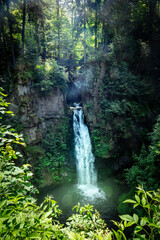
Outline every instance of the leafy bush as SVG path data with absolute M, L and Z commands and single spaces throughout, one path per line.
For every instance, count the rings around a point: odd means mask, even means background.
M 137 207 L 143 210 L 143 216 L 138 217 L 138 215 L 134 213 L 133 216 L 126 214 L 127 215 L 122 215 L 119 217 L 123 220 L 120 223 L 118 222 L 113 221 L 118 228 L 118 232 L 113 231 L 117 239 L 122 239 L 126 240 L 127 239 L 125 235 L 124 234 L 125 229 L 130 227 L 133 226 L 133 240 L 139 240 L 137 239 L 145 240 L 149 239 L 152 240 L 156 239 L 158 240 L 160 237 L 160 207 L 159 209 L 160 203 L 160 192 L 159 190 L 155 191 L 146 191 L 140 186 L 138 187 L 137 188 L 137 194 L 135 194 L 135 200 L 131 199 L 128 199 L 123 202 L 125 203 L 129 203 L 133 205 L 133 208 L 137 208 Z
M 58 207 L 55 201 L 49 198 L 47 198 L 39 207 L 34 199 L 34 201 L 27 201 L 25 195 L 15 195 L 17 196 L 12 196 L 7 199 L 3 200 L 0 205 L 2 206 L 0 211 L 1 215 L 0 224 L 0 236 L 4 239 L 12 240 L 19 239 L 63 239 L 63 234 L 61 230 L 61 225 L 55 219 L 61 212 Z
M 69 231 L 69 233 L 67 234 L 72 235 L 70 232 L 70 231 L 73 232 L 80 234 L 80 236 L 83 236 L 83 239 L 97 239 L 97 235 L 100 235 L 104 237 L 111 234 L 108 228 L 106 228 L 106 225 L 104 221 L 100 217 L 100 215 L 97 210 L 93 210 L 93 206 L 89 205 L 85 205 L 84 207 L 80 207 L 80 204 L 79 204 L 73 208 L 74 210 L 75 208 L 77 213 L 72 215 L 73 216 L 69 217 L 66 223 L 68 227 L 67 228 Z

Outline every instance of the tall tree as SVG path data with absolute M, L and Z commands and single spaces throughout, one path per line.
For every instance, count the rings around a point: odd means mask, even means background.
M 56 0 L 57 4 L 57 30 L 58 44 L 58 60 L 60 60 L 60 5 L 59 0 Z
M 97 49 L 98 45 L 98 34 L 99 20 L 100 8 L 101 0 L 95 0 L 95 49 Z
M 86 0 L 84 0 L 84 66 L 86 63 Z
M 0 41 L 2 45 L 1 50 L 2 57 L 3 56 L 5 56 L 4 62 L 6 59 L 6 63 L 5 68 L 7 65 L 8 76 L 11 77 L 11 73 L 10 66 L 9 56 L 8 45 L 6 35 L 4 28 L 4 2 L 0 1 Z
M 23 0 L 23 16 L 22 31 L 22 53 L 24 56 L 24 46 L 25 34 L 25 30 L 26 16 L 26 0 Z
M 6 5 L 7 9 L 7 15 L 9 30 L 10 34 L 11 46 L 12 57 L 14 70 L 15 68 L 16 70 L 16 63 L 15 54 L 14 43 L 13 32 L 12 19 L 11 21 L 10 9 L 9 4 L 10 4 L 9 0 L 5 0 Z

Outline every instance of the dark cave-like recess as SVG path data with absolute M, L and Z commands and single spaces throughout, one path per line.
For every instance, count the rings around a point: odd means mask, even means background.
M 74 103 L 80 103 L 80 105 L 82 100 L 81 98 L 81 94 L 80 89 L 75 86 L 76 85 L 73 85 L 69 86 L 66 96 L 66 100 L 68 105 L 70 106 L 74 106 Z

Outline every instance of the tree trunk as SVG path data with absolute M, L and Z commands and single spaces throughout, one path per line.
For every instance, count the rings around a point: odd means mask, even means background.
M 25 22 L 26 18 L 26 0 L 24 0 L 23 3 L 23 17 L 22 32 L 22 53 L 24 56 L 24 47 L 25 33 L 25 24 L 26 20 Z
M 150 25 L 148 27 L 150 31 L 149 32 L 148 37 L 149 35 L 149 40 L 152 41 L 152 35 L 154 31 L 154 18 L 156 5 L 156 1 L 152 0 L 149 0 L 149 21 L 148 25 Z
M 72 14 L 71 19 L 72 33 L 72 48 L 73 46 L 73 32 L 74 34 L 73 30 L 74 22 L 74 17 L 73 4 L 73 0 L 72 1 Z
M 10 62 L 8 57 L 9 57 L 8 49 L 7 42 L 4 30 L 3 23 L 2 21 L 2 28 L 3 42 L 5 51 L 4 51 L 6 54 L 7 62 L 7 66 L 8 76 L 11 77 L 12 76 L 11 73 L 10 66 Z
M 43 26 L 43 31 L 42 44 L 43 49 L 42 56 L 42 57 L 45 62 L 46 58 L 46 44 L 45 37 L 45 33 L 44 24 Z
M 57 14 L 58 26 L 57 24 L 58 30 L 58 60 L 60 60 L 60 13 L 59 0 L 56 0 L 57 4 Z
M 102 17 L 101 16 L 102 22 L 102 43 L 104 47 L 106 44 L 106 35 L 105 37 L 106 33 L 106 25 L 105 18 L 102 12 L 101 13 Z M 102 11 L 102 9 L 106 9 L 106 2 L 108 1 L 104 0 L 102 6 L 101 12 Z
M 84 67 L 86 63 L 86 0 L 84 0 Z
M 98 15 L 97 10 L 98 12 L 97 7 L 96 5 L 95 21 L 95 49 L 97 49 L 97 31 L 98 19 Z
M 4 56 L 6 56 L 7 65 L 7 69 L 9 77 L 11 77 L 10 64 L 9 59 L 9 55 L 8 51 L 7 42 L 4 30 L 4 13 L 2 3 L 0 3 L 0 30 L 1 34 L 0 39 L 2 40 L 4 48 L 3 51 L 2 56 L 4 53 Z
M 41 52 L 41 46 L 39 36 L 39 25 L 36 21 L 35 24 L 35 38 L 37 45 L 38 51 L 39 56 Z M 42 44 L 43 46 L 45 39 L 44 41 L 45 37 L 44 28 L 44 24 L 42 24 L 42 30 L 43 28 L 42 35 Z
M 7 17 L 9 29 L 10 34 L 11 46 L 12 57 L 13 63 L 13 68 L 16 69 L 16 65 L 15 54 L 14 46 L 13 31 L 12 22 L 11 22 L 9 10 L 9 0 L 6 0 L 7 13 Z

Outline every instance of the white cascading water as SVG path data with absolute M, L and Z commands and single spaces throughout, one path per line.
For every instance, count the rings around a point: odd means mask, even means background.
M 88 128 L 85 124 L 84 121 L 84 117 L 83 112 L 81 108 L 77 106 L 73 110 L 73 128 L 74 132 L 75 150 L 76 164 L 77 168 L 78 182 L 78 186 L 85 194 L 86 195 L 91 196 L 96 195 L 100 193 L 98 188 L 97 187 L 97 173 L 95 169 L 94 163 L 95 159 L 93 154 L 92 151 L 92 147 L 89 133 Z

